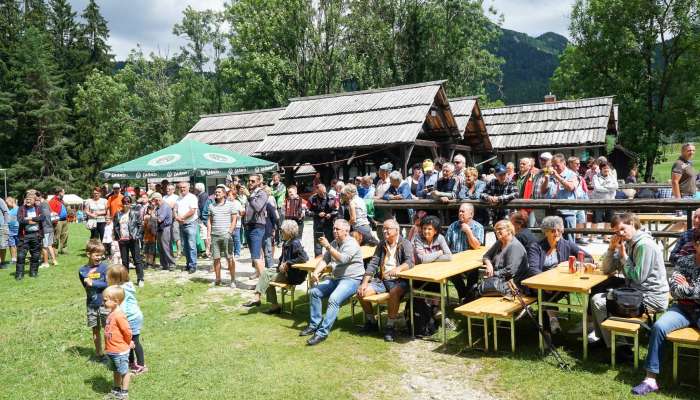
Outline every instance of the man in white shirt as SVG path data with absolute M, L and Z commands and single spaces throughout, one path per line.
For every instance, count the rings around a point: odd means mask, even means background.
M 177 184 L 180 191 L 180 196 L 176 202 L 175 213 L 175 218 L 180 226 L 180 234 L 184 252 L 187 260 L 186 268 L 190 274 L 196 272 L 197 255 L 196 240 L 196 234 L 198 227 L 197 221 L 198 219 L 198 200 L 196 196 L 188 191 L 190 187 L 189 182 L 181 182 Z

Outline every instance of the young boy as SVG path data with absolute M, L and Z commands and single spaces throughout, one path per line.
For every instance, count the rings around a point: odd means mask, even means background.
M 133 345 L 132 338 L 132 333 L 127 318 L 120 306 L 123 301 L 125 296 L 124 289 L 116 285 L 106 287 L 103 294 L 105 306 L 109 311 L 105 327 L 105 350 L 109 359 L 109 367 L 113 371 L 114 381 L 114 386 L 110 393 L 114 399 L 128 399 L 128 390 L 130 378 L 129 369 L 129 354 Z
M 101 262 L 104 252 L 104 247 L 99 239 L 91 239 L 87 243 L 85 252 L 88 258 L 88 263 L 79 269 L 79 278 L 86 292 L 87 320 L 87 324 L 92 330 L 93 335 L 93 340 L 97 357 L 101 359 L 105 356 L 101 347 L 101 329 L 105 326 L 106 318 L 110 311 L 103 306 L 103 298 L 102 293 L 107 286 L 106 277 L 107 265 Z

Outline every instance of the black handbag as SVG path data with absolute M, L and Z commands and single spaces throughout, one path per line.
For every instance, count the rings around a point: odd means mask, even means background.
M 643 294 L 640 290 L 629 287 L 621 287 L 623 288 L 610 289 L 606 297 L 606 306 L 608 314 L 613 316 L 625 318 L 631 318 L 640 317 L 645 314 L 646 310 L 643 301 Z
M 477 289 L 480 296 L 485 297 L 490 297 L 511 296 L 511 291 L 506 281 L 496 276 L 485 278 L 477 285 Z

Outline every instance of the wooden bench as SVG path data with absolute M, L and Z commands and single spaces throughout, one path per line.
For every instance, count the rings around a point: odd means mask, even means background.
M 678 366 L 679 348 L 687 348 L 700 350 L 700 330 L 696 328 L 684 328 L 669 333 L 666 337 L 667 340 L 673 343 L 673 381 L 675 385 L 678 380 Z M 698 367 L 700 368 L 700 357 L 698 357 L 699 363 Z M 699 371 L 699 381 L 700 379 L 700 369 Z
M 379 294 L 375 294 L 368 296 L 366 296 L 362 299 L 369 302 L 373 305 L 371 306 L 377 305 L 377 317 L 378 327 L 381 331 L 381 306 L 388 304 L 389 297 L 389 293 L 381 293 Z M 351 313 L 353 324 L 355 324 L 355 305 L 361 300 L 356 296 L 354 296 L 351 301 Z
M 492 317 L 493 321 L 494 351 L 498 351 L 498 322 L 502 321 L 510 324 L 499 328 L 510 329 L 511 337 L 511 351 L 515 353 L 515 318 L 514 314 L 522 310 L 523 308 L 518 300 L 501 297 L 483 297 L 463 305 L 453 310 L 457 313 L 467 317 L 468 339 L 468 347 L 472 347 L 473 342 L 472 337 L 472 319 L 478 319 L 483 321 L 484 341 L 484 350 L 488 351 L 489 347 L 488 338 L 488 319 Z M 523 297 L 524 300 L 527 305 L 534 303 L 537 299 L 530 297 Z
M 293 313 L 295 304 L 295 298 L 294 294 L 296 285 L 271 281 L 269 285 L 280 289 L 281 295 L 281 304 L 282 312 L 287 312 L 284 310 L 285 306 L 285 297 L 288 292 L 291 298 L 290 303 L 290 311 L 287 313 L 291 314 Z
M 601 325 L 602 328 L 610 331 L 611 335 L 611 364 L 614 369 L 616 362 L 616 336 L 624 336 L 633 338 L 634 342 L 633 346 L 634 362 L 634 369 L 638 368 L 639 352 L 639 332 L 641 327 L 641 323 L 648 323 L 648 317 L 644 315 L 641 317 L 633 318 L 623 318 L 625 321 L 621 321 L 622 318 L 610 319 L 606 319 Z

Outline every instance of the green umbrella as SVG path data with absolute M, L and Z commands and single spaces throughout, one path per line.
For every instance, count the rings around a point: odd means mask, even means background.
M 276 163 L 248 156 L 196 141 L 187 139 L 153 153 L 99 172 L 102 179 L 127 179 L 168 178 L 190 176 L 204 177 L 214 175 L 242 175 L 276 170 Z

